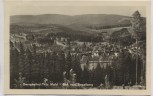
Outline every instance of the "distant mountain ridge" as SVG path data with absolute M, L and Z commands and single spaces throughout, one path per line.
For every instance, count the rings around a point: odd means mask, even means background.
M 67 15 L 53 14 L 44 14 L 40 15 L 15 15 L 10 17 L 10 22 L 13 23 L 23 23 L 28 24 L 32 23 L 37 24 L 53 24 L 68 25 L 72 25 L 81 24 L 86 25 L 86 24 L 90 25 L 95 24 L 108 25 L 112 25 L 117 24 L 128 23 L 126 24 L 130 23 L 130 17 L 126 16 L 117 15 L 111 14 L 91 14 L 77 15 L 71 16 Z M 125 21 L 126 19 L 126 23 Z

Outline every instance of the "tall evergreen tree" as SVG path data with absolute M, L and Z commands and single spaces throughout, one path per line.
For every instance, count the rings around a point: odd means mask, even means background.
M 135 11 L 132 16 L 131 23 L 132 23 L 133 35 L 133 36 L 136 40 L 136 49 L 137 47 L 136 52 L 135 58 L 136 62 L 136 82 L 137 84 L 140 80 L 140 78 L 144 79 L 140 81 L 145 81 L 145 77 L 146 78 L 144 74 L 142 73 L 145 73 L 145 66 L 146 66 L 144 62 L 146 61 L 145 60 L 145 58 L 143 57 L 145 57 L 146 54 L 141 54 L 141 56 L 138 56 L 138 48 L 140 44 L 139 45 L 139 41 L 142 41 L 142 44 L 140 45 L 146 44 L 146 24 L 143 23 L 143 20 L 140 13 L 138 12 L 140 11 Z M 139 58 L 143 58 L 141 61 L 144 63 L 140 65 L 138 62 L 139 62 Z M 144 46 L 144 51 L 146 51 L 145 47 Z M 142 51 L 141 51 L 142 53 L 144 52 Z M 139 75 L 140 74 L 142 75 Z
M 142 25 L 142 18 L 140 13 L 138 12 L 140 11 L 136 11 L 131 15 L 133 16 L 131 20 L 132 26 L 132 28 L 134 32 L 133 33 L 133 37 L 137 39 L 140 39 L 141 34 L 140 34 L 142 31 L 142 27 L 141 29 Z
M 39 68 L 39 72 L 40 76 L 39 74 L 40 78 L 39 76 L 40 79 L 38 80 L 42 82 L 45 77 L 44 74 L 46 69 L 45 64 L 45 53 L 41 53 L 40 56 L 41 59 L 38 60 L 40 60 L 39 64 L 40 62 Z
M 55 61 L 51 62 L 51 56 L 52 58 L 51 54 L 52 55 L 50 52 L 46 52 L 45 55 L 44 68 L 43 66 L 44 72 L 43 76 L 44 74 L 44 78 L 46 78 L 50 80 L 51 80 L 52 77 L 53 79 L 52 74 L 51 76 L 53 69 L 52 71 L 53 65 L 51 64 Z M 56 58 L 56 57 L 55 56 L 55 58 Z
M 20 56 L 19 61 L 19 73 L 20 71 L 23 75 L 24 77 L 25 64 L 25 50 L 23 45 L 20 41 L 19 48 L 20 51 L 19 58 Z
M 66 55 L 66 62 L 65 66 L 66 72 L 67 73 L 66 76 L 67 79 L 70 79 L 70 75 L 69 72 L 72 67 L 72 60 L 71 55 L 69 50 Z
M 73 68 L 75 75 L 76 73 L 76 82 L 80 83 L 81 75 L 81 68 L 79 58 L 76 56 L 75 56 L 73 61 L 73 65 L 72 70 Z
M 57 54 L 58 53 L 54 52 L 51 54 L 50 60 L 51 59 L 49 67 L 49 71 L 50 77 L 53 82 L 57 82 L 57 78 L 58 78 L 57 74 L 58 70 L 57 63 L 57 57 L 58 59 Z
M 58 55 L 57 59 L 58 57 L 57 62 L 55 70 L 56 69 L 55 73 L 56 72 L 57 79 L 56 77 L 57 82 L 62 82 L 63 80 L 63 75 L 65 62 L 65 56 L 63 51 L 60 51 L 58 54 Z
M 100 64 L 98 62 L 96 69 L 94 69 L 94 86 L 99 86 L 101 82 L 101 76 L 102 72 Z
M 84 83 L 82 84 L 88 83 L 89 75 L 88 69 L 85 67 L 83 71 L 82 69 L 81 76 L 81 82 L 79 83 Z
M 27 48 L 26 51 L 25 55 L 25 59 L 24 68 L 25 66 L 24 71 L 26 73 L 24 73 L 27 80 L 30 81 L 31 81 L 32 77 L 31 79 L 31 72 L 32 74 L 31 68 L 32 70 L 33 59 L 31 51 Z
M 15 79 L 18 79 L 19 69 L 19 64 L 18 66 L 19 62 L 19 53 L 17 49 L 13 47 L 10 49 L 10 84 L 11 86 L 9 87 L 13 88 L 13 85 L 15 82 L 14 83 Z

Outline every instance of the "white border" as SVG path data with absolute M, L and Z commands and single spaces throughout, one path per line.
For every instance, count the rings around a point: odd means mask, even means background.
M 4 6 L 2 5 L 4 5 L 2 0 L 0 0 L 0 96 L 4 95 L 3 94 L 3 84 L 4 86 L 3 82 L 4 84 L 3 80 L 4 82 L 3 78 L 4 80 L 3 75 L 3 70 L 4 66 L 2 65 L 4 65 L 3 60 L 4 60 L 3 56 L 5 55 L 3 55 L 4 51 L 3 53 L 4 48 L 3 50 L 4 45 L 3 40 L 3 34 L 4 22 L 3 24 L 4 19 L 2 18 L 4 18 L 4 14 L 3 9 L 4 11 Z M 153 20 L 152 15 L 153 17 L 153 12 L 151 11 L 152 12 L 151 19 L 151 37 L 153 37 L 153 30 L 152 32 L 153 28 Z M 153 60 L 153 56 L 152 55 L 153 55 L 153 51 L 151 50 L 151 60 Z M 153 66 L 151 66 L 151 71 L 152 69 L 151 75 L 153 72 Z M 152 90 L 153 86 L 153 82 L 151 82 L 151 88 Z M 153 48 L 153 43 L 152 41 L 151 44 L 151 48 Z M 152 2 L 152 8 L 150 9 L 153 9 L 153 0 L 151 0 Z M 153 80 L 153 77 L 151 77 L 151 81 Z M 153 92 L 151 91 L 152 96 L 153 94 Z M 151 38 L 151 41 L 153 40 L 153 38 Z M 138 0 L 141 1 L 145 1 L 143 0 Z M 101 0 L 97 0 L 95 1 L 99 1 Z M 131 1 L 133 0 L 129 0 L 127 1 Z M 87 0 L 82 0 L 85 1 Z M 117 0 L 120 1 L 122 0 Z
M 3 47 L 4 49 L 3 40 L 3 35 L 4 23 L 3 25 L 4 20 L 3 17 L 4 19 L 4 14 L 3 10 L 4 6 L 3 7 L 4 4 L 2 0 L 0 0 L 0 96 L 3 96 L 3 67 L 4 69 L 3 63 L 4 65 L 3 60 L 4 60 L 3 57 L 4 56 L 3 53 Z
M 153 59 L 153 49 L 152 51 L 153 47 L 153 42 L 151 42 L 151 77 L 152 75 L 151 80 L 151 96 L 153 96 L 153 75 L 152 77 L 153 73 L 153 61 L 152 63 Z M 151 41 L 153 41 L 153 37 L 152 39 L 153 35 L 153 0 L 151 0 Z

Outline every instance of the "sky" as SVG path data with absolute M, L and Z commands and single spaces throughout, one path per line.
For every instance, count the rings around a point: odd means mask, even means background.
M 137 9 L 144 18 L 146 15 L 146 10 L 144 6 L 30 6 L 26 7 L 22 6 L 17 6 L 19 7 L 13 7 L 11 10 L 11 15 L 31 15 L 48 14 L 55 14 L 70 15 L 74 15 L 91 14 L 116 14 L 118 15 L 131 16 Z

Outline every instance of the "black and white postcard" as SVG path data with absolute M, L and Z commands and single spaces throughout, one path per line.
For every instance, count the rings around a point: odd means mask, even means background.
M 6 0 L 5 5 L 5 39 L 5 91 L 9 94 L 60 94 L 136 94 L 150 94 L 150 29 L 150 1 L 75 1 L 39 1 L 35 0 L 31 1 L 20 0 L 16 1 Z

